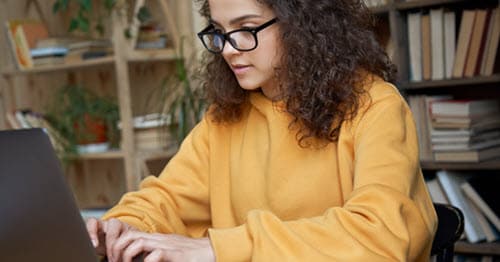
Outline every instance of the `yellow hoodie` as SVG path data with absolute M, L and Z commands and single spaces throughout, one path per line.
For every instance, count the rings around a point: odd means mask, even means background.
M 436 216 L 419 167 L 417 139 L 414 122 L 409 108 L 394 86 L 378 80 L 368 89 L 371 99 L 353 120 L 342 124 L 338 141 L 321 148 L 303 148 L 298 145 L 295 131 L 288 128 L 292 117 L 276 108 L 273 103 L 260 93 L 252 93 L 242 121 L 232 124 L 215 124 L 208 115 L 193 130 L 183 143 L 178 153 L 168 164 L 159 177 L 148 177 L 142 182 L 140 191 L 126 194 L 117 206 L 108 212 L 104 219 L 115 217 L 146 232 L 175 233 L 195 237 L 209 236 L 218 261 L 427 261 L 437 222 Z

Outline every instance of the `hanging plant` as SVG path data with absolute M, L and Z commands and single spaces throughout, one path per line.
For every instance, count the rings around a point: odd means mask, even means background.
M 58 12 L 64 12 L 68 11 L 69 4 L 73 1 L 77 3 L 78 7 L 76 16 L 71 18 L 70 24 L 68 30 L 70 32 L 77 30 L 85 33 L 89 33 L 91 28 L 90 21 L 89 17 L 93 10 L 92 0 L 56 0 L 53 5 L 52 8 L 54 14 Z M 103 16 L 98 16 L 96 25 L 95 25 L 94 29 L 98 32 L 100 36 L 104 36 Z M 116 0 L 103 0 L 103 6 L 109 15 L 116 3 Z

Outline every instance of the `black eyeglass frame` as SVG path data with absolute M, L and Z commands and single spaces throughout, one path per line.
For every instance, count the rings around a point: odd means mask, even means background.
M 277 22 L 278 20 L 277 18 L 273 18 L 267 22 L 257 27 L 253 28 L 242 28 L 238 29 L 225 33 L 215 31 L 211 31 L 214 29 L 214 25 L 212 24 L 208 26 L 197 34 L 204 46 L 209 52 L 217 54 L 222 53 L 225 45 L 226 41 L 230 43 L 233 48 L 239 51 L 246 52 L 251 51 L 257 48 L 258 42 L 257 33 Z M 230 35 L 238 32 L 248 32 L 252 34 L 255 41 L 255 46 L 252 48 L 244 49 L 236 47 L 231 40 Z M 223 41 L 221 51 L 216 51 L 209 48 L 203 39 L 203 35 L 217 35 L 221 37 Z

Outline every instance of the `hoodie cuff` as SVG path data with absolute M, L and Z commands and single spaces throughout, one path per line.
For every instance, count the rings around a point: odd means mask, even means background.
M 249 234 L 245 225 L 244 225 L 233 228 L 221 229 L 209 229 L 209 235 L 212 246 L 216 257 L 216 261 L 222 262 L 225 261 L 250 261 L 252 256 L 252 251 L 253 247 L 252 240 Z
M 154 231 L 151 223 L 148 223 L 147 219 L 144 218 L 142 219 L 132 216 L 124 214 L 123 214 L 112 209 L 112 210 L 108 211 L 101 219 L 104 220 L 108 220 L 112 218 L 115 218 L 131 226 L 140 231 L 150 233 Z

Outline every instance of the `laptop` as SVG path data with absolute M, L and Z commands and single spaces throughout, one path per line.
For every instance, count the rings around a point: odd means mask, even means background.
M 18 130 L 0 131 L 0 261 L 12 261 L 16 262 L 33 261 L 47 261 L 56 262 L 61 261 L 86 262 L 98 260 L 86 230 L 85 224 L 76 205 L 74 197 L 65 180 L 61 167 L 46 133 L 41 129 L 24 129 Z

